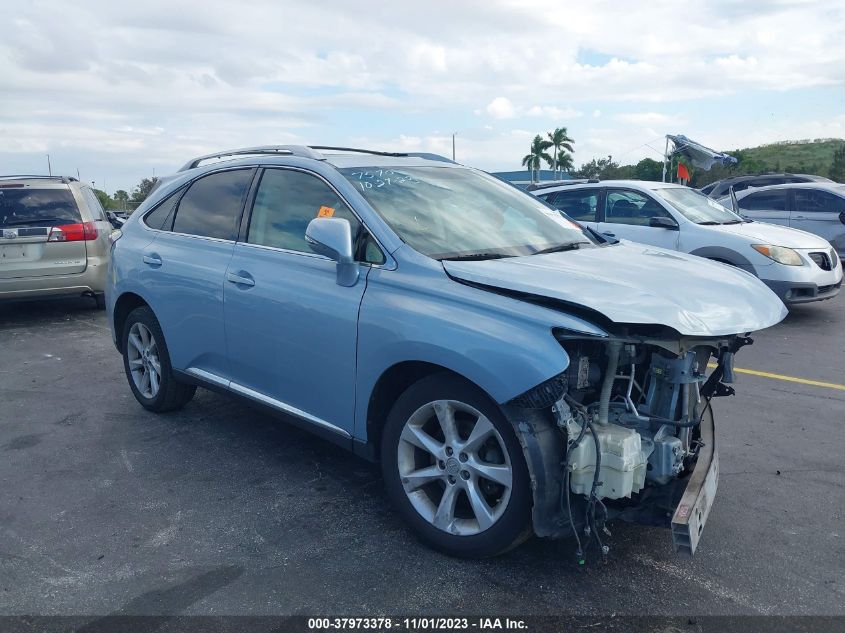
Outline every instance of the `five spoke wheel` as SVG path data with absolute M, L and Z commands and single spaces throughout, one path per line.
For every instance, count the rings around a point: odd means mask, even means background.
M 436 400 L 423 405 L 407 420 L 399 438 L 397 462 L 403 488 L 414 509 L 428 522 L 442 531 L 459 536 L 469 536 L 481 533 L 495 524 L 507 508 L 513 486 L 513 471 L 504 440 L 489 419 L 471 405 L 454 400 Z
M 146 398 L 155 398 L 160 388 L 162 371 L 156 341 L 150 329 L 142 323 L 136 321 L 131 327 L 128 337 L 127 357 L 130 373 L 136 388 Z

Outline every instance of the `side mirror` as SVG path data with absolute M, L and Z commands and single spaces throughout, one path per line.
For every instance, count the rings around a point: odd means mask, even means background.
M 337 263 L 337 284 L 344 286 L 354 286 L 357 282 L 359 274 L 359 264 L 354 260 L 353 244 L 350 225 L 348 220 L 339 218 L 315 218 L 308 223 L 305 236 L 306 241 L 314 252 L 327 257 Z
M 649 227 L 668 229 L 669 230 L 678 230 L 678 225 L 676 221 L 670 218 L 666 217 L 650 217 L 649 220 Z

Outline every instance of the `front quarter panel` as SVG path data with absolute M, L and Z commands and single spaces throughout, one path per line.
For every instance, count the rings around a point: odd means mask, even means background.
M 375 269 L 371 271 L 359 318 L 358 379 L 356 395 L 355 438 L 366 440 L 366 426 L 369 401 L 374 388 L 382 374 L 396 364 L 408 361 L 421 361 L 441 366 L 463 376 L 478 385 L 498 403 L 504 403 L 565 370 L 569 363 L 569 357 L 552 335 L 552 327 L 561 327 L 597 336 L 606 335 L 602 330 L 576 317 L 465 285 L 449 278 L 437 262 L 414 264 L 404 261 L 398 270 Z

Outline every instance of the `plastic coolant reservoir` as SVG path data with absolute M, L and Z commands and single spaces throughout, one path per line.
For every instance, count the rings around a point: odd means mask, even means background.
M 647 441 L 643 442 L 640 435 L 636 431 L 617 425 L 592 423 L 599 441 L 601 452 L 601 465 L 599 481 L 603 484 L 596 489 L 598 498 L 617 499 L 630 496 L 643 488 L 646 474 L 648 457 L 654 445 Z M 571 489 L 573 493 L 589 495 L 592 488 L 596 462 L 595 445 L 593 437 L 588 429 L 581 441 L 571 452 L 569 463 Z M 571 419 L 567 425 L 570 438 L 576 438 L 580 432 L 580 425 Z

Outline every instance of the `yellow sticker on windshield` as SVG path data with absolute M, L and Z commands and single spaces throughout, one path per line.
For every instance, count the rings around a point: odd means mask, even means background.
M 329 218 L 333 216 L 335 209 L 331 207 L 325 206 L 321 206 L 318 212 L 317 217 L 324 217 Z

